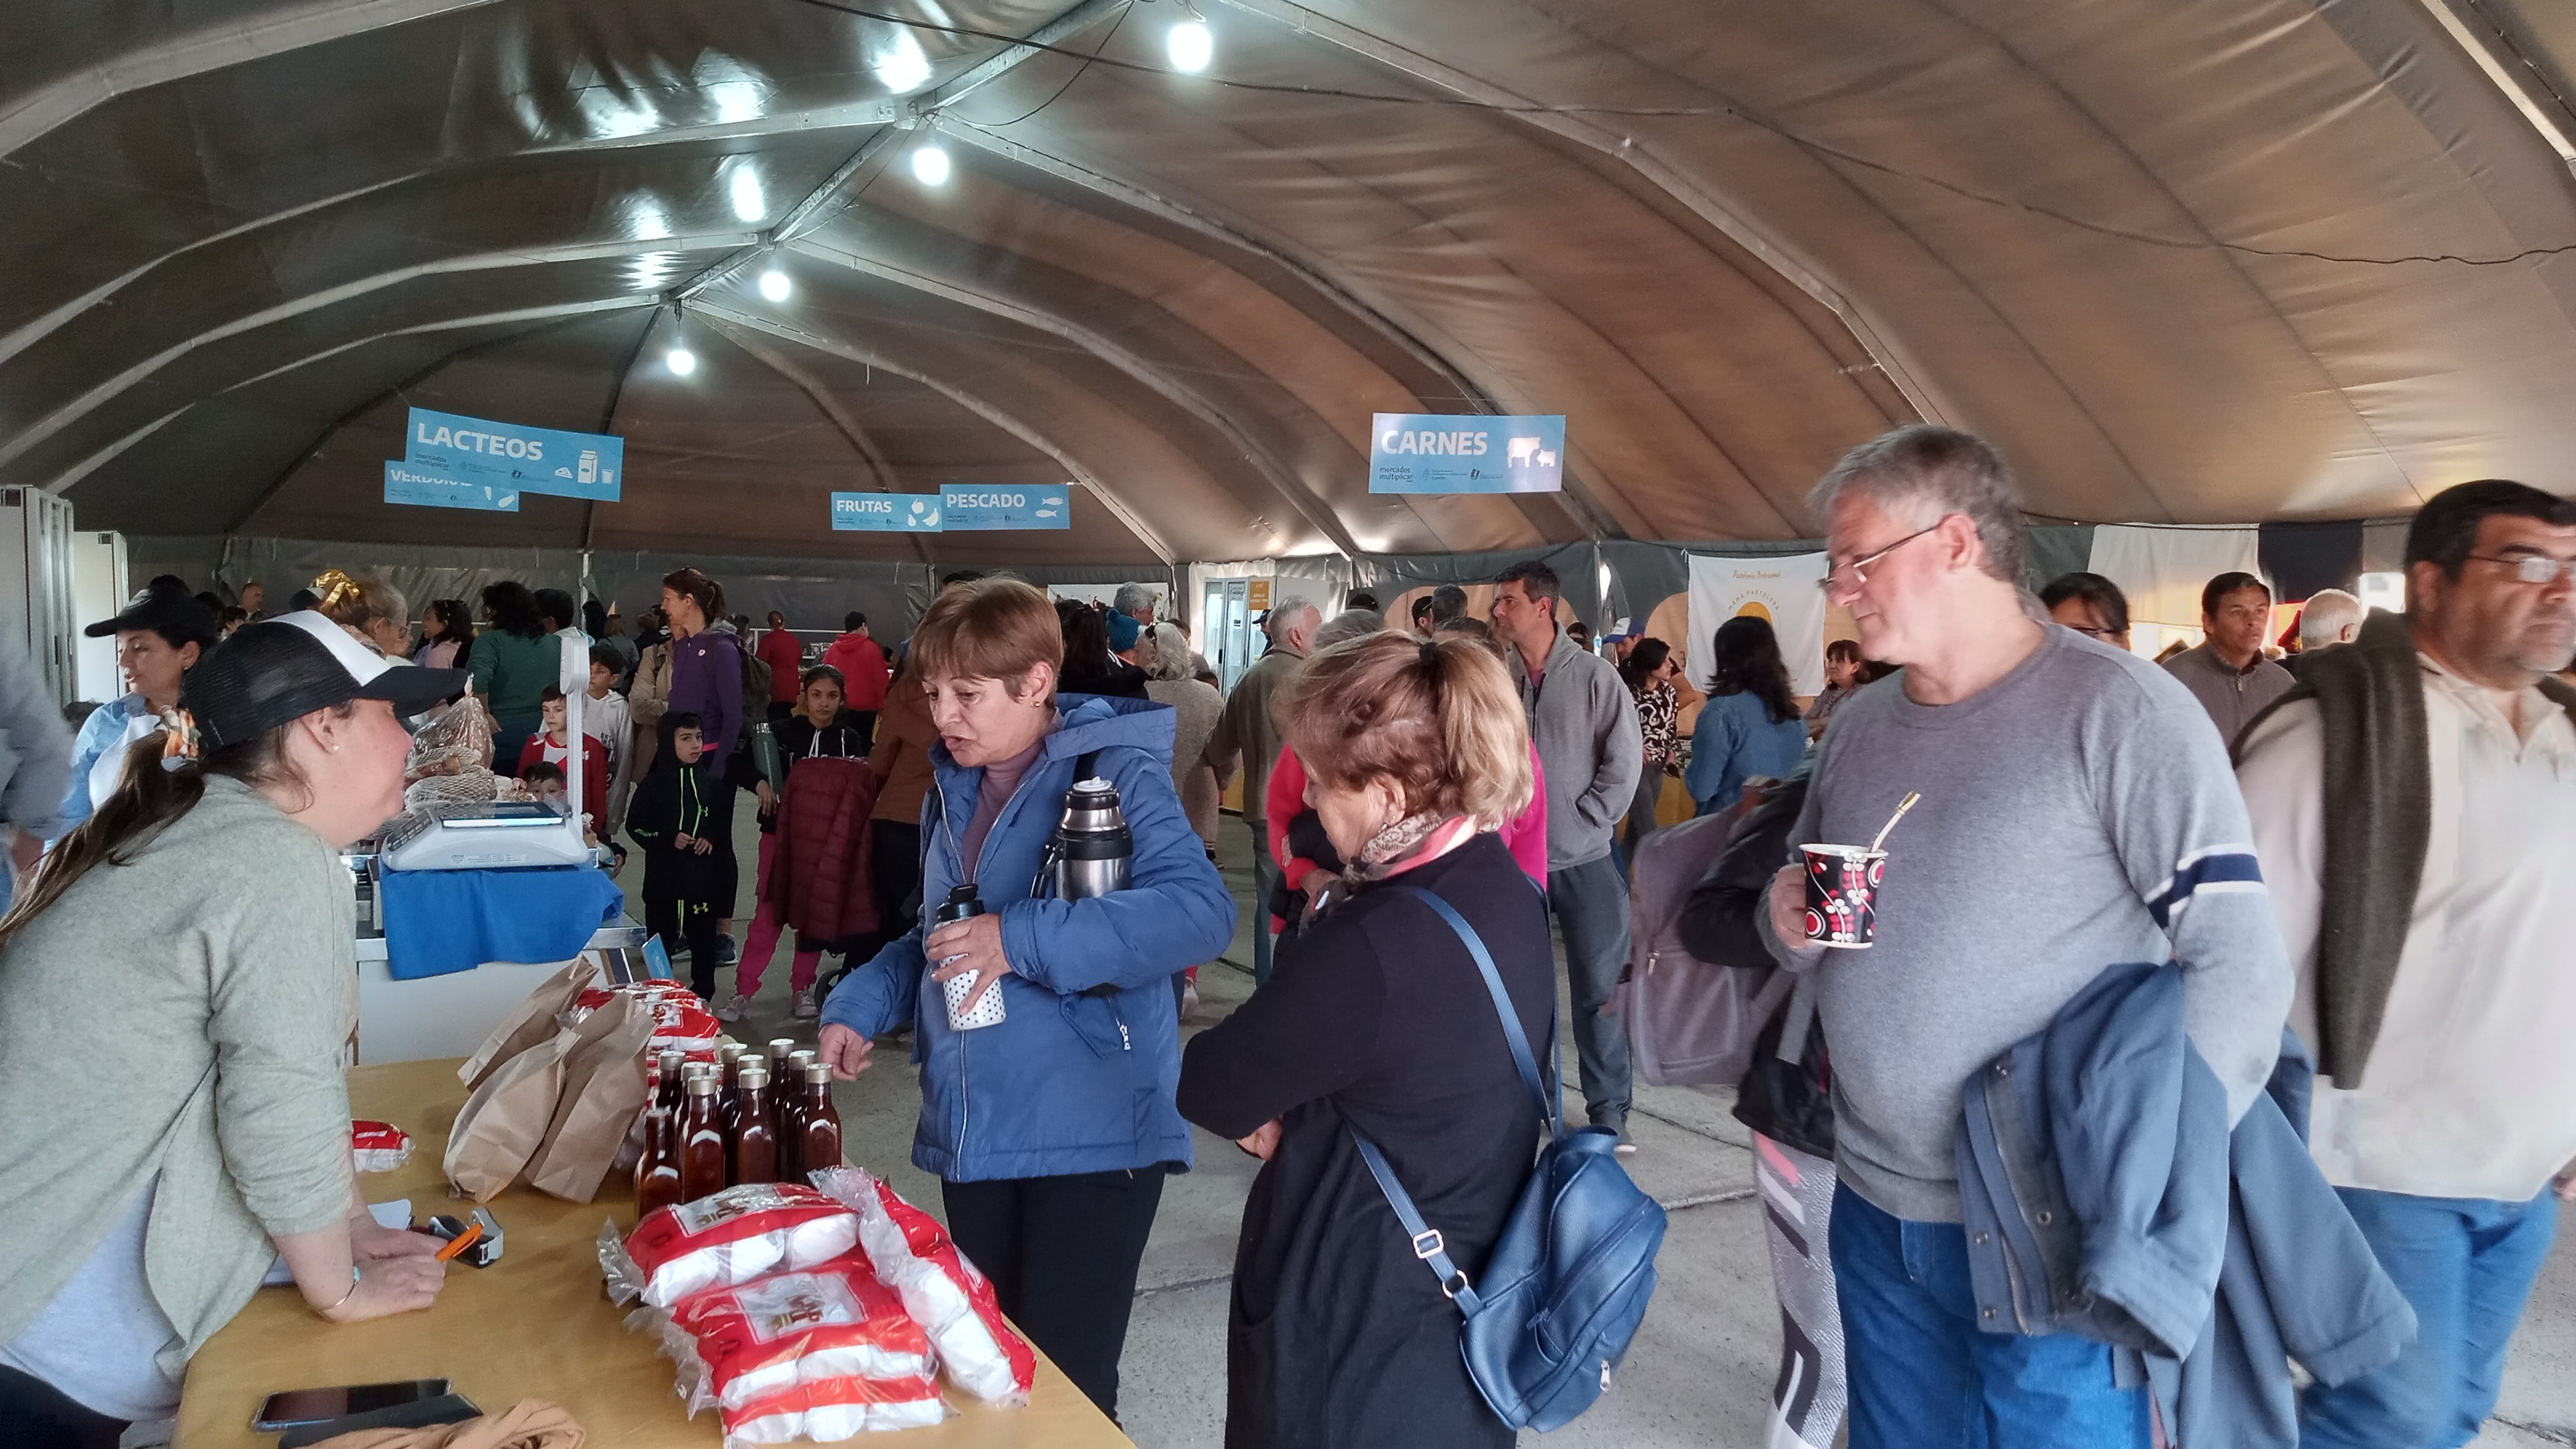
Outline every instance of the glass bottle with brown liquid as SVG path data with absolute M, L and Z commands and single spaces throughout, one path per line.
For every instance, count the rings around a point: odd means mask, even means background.
M 738 1074 L 740 1065 L 746 1058 L 746 1048 L 740 1043 L 724 1042 L 717 1048 L 721 1082 L 718 1103 L 719 1122 L 729 1138 L 738 1114 Z
M 842 1165 L 842 1126 L 831 1093 L 831 1072 L 828 1065 L 816 1061 L 805 1067 L 803 1099 L 798 1110 L 799 1136 L 797 1157 L 800 1175 Z
M 634 1183 L 639 1221 L 657 1209 L 682 1201 L 682 1180 L 680 1168 L 680 1118 L 658 1092 L 645 1111 L 645 1146 L 636 1164 Z M 669 1084 L 676 1089 L 680 1075 L 676 1060 L 665 1060 Z M 681 1054 L 674 1052 L 665 1054 L 668 1059 L 677 1059 Z
M 717 1114 L 720 1080 L 712 1067 L 701 1070 L 686 1082 L 687 1106 L 681 1129 L 680 1161 L 682 1201 L 691 1203 L 722 1190 L 726 1186 L 727 1166 L 725 1144 Z
M 738 1124 L 729 1138 L 730 1181 L 734 1185 L 772 1182 L 778 1180 L 777 1140 L 769 1121 L 766 1068 L 758 1061 L 747 1059 L 742 1067 L 739 1081 L 740 1105 Z
M 802 1080 L 791 1074 L 789 1063 L 791 1055 L 797 1048 L 793 1038 L 776 1038 L 767 1043 L 768 1068 L 771 1087 L 770 1104 L 774 1119 L 780 1098 L 793 1095 L 793 1083 Z M 773 1119 L 772 1127 L 776 1129 L 777 1123 Z

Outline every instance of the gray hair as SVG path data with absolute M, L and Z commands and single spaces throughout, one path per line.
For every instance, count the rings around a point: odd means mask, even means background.
M 1120 585 L 1116 591 L 1112 606 L 1116 612 L 1136 616 L 1139 610 L 1149 610 L 1154 602 L 1153 590 L 1148 586 L 1140 583 L 1130 582 Z
M 1385 626 L 1384 616 L 1376 611 L 1365 609 L 1346 609 L 1317 629 L 1312 639 L 1313 649 L 1319 651 L 1349 640 L 1360 638 L 1382 631 Z
M 1264 627 L 1266 635 L 1273 644 L 1281 643 L 1297 618 L 1303 613 L 1313 613 L 1319 621 L 1321 617 L 1320 608 L 1306 597 L 1298 595 L 1286 595 L 1274 603 Z
M 1146 671 L 1151 680 L 1187 680 L 1195 677 L 1195 659 L 1186 634 L 1174 624 L 1166 622 L 1153 625 L 1145 635 L 1151 641 L 1152 657 Z
M 1984 571 L 1996 579 L 2019 586 L 2024 577 L 2026 554 L 2025 526 L 2010 469 L 1992 446 L 1972 434 L 1937 425 L 1915 424 L 1895 429 L 1849 451 L 1813 489 L 1807 504 L 1817 520 L 1829 520 L 1836 502 L 1850 489 L 1908 527 L 1928 529 L 1949 513 L 1963 514 L 1974 524 L 1985 551 Z
M 2338 643 L 2342 629 L 2361 620 L 2364 610 L 2360 600 L 2350 593 L 2337 589 L 2325 589 L 2311 596 L 2300 616 L 2300 637 L 2302 650 L 2319 648 Z

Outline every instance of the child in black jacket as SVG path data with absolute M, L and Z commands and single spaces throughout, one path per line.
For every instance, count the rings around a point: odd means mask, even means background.
M 659 749 L 645 778 L 636 786 L 626 822 L 628 834 L 646 851 L 644 896 L 647 931 L 661 938 L 666 950 L 682 939 L 689 947 L 691 987 L 703 998 L 712 998 L 720 952 L 717 920 L 730 912 L 733 902 L 716 898 L 735 876 L 730 817 L 732 792 L 716 777 L 724 762 L 705 747 L 699 715 L 674 710 L 663 715 L 658 728 Z

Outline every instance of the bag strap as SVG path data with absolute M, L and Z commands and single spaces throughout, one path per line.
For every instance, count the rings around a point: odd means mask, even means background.
M 1783 1023 L 1776 1054 L 1778 1058 L 1795 1065 L 1804 1061 L 1806 1045 L 1815 1011 L 1815 1000 L 1806 973 L 1795 973 L 1791 995 L 1783 1010 Z
M 1552 1138 L 1563 1136 L 1559 1106 L 1543 1084 L 1531 1047 L 1493 959 L 1478 935 L 1450 904 L 1436 894 L 1416 886 L 1399 885 L 1394 887 L 1421 900 L 1443 918 L 1464 944 L 1479 969 L 1498 1014 L 1518 1071 L 1527 1089 L 1537 1101 Z
M 1441 1233 L 1426 1224 L 1377 1147 L 1352 1127 L 1350 1133 L 1359 1152 L 1409 1236 L 1415 1256 L 1426 1263 L 1435 1274 L 1444 1295 L 1457 1302 L 1465 1316 L 1474 1317 L 1481 1309 L 1481 1303 L 1464 1274 L 1447 1255 Z

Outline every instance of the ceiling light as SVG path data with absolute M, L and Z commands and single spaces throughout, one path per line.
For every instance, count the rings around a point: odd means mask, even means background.
M 684 347 L 673 347 L 666 355 L 666 365 L 671 373 L 680 376 L 687 376 L 694 372 L 697 362 L 693 352 Z
M 1167 34 L 1167 49 L 1171 63 L 1176 70 L 1194 74 L 1205 70 L 1212 60 L 1213 48 L 1212 32 L 1204 21 L 1192 19 L 1175 24 Z
M 869 66 L 879 82 L 896 95 L 908 94 L 923 85 L 931 76 L 931 65 L 921 46 L 909 30 L 899 30 L 885 46 L 870 57 Z
M 910 163 L 913 174 L 923 184 L 933 186 L 942 185 L 949 179 L 952 167 L 950 158 L 943 148 L 935 144 L 924 144 L 911 151 Z
M 762 273 L 758 281 L 759 291 L 764 298 L 772 302 L 785 302 L 792 293 L 792 281 L 783 271 L 773 268 Z
M 738 217 L 745 222 L 759 221 L 766 213 L 766 204 L 762 186 L 756 172 L 746 166 L 735 170 L 730 187 L 732 205 Z

